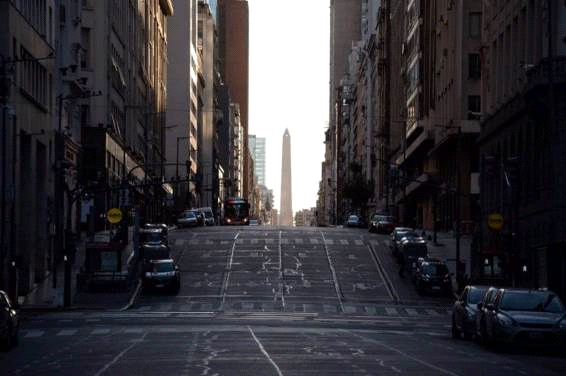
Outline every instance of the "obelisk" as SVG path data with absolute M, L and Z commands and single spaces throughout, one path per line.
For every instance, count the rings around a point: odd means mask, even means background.
M 282 149 L 282 159 L 281 182 L 280 211 L 280 218 L 279 225 L 286 226 L 293 226 L 292 197 L 291 163 L 291 144 L 289 131 L 286 129 L 283 136 Z

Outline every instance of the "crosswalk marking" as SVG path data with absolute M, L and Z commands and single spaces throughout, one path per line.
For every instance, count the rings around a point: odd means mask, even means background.
M 266 239 L 265 242 L 266 244 L 270 245 L 275 243 L 275 240 L 273 239 Z
M 303 239 L 297 238 L 296 240 L 295 238 L 295 243 L 299 244 L 303 244 Z
M 356 307 L 351 305 L 344 305 L 344 311 L 349 314 L 357 312 L 356 311 Z
M 349 244 L 348 240 L 342 239 L 340 241 L 341 246 L 342 245 L 347 245 Z
M 311 244 L 317 244 L 319 243 L 318 239 L 314 238 L 311 238 L 310 241 Z
M 182 246 L 184 242 L 184 239 L 176 239 L 175 244 L 174 242 L 175 246 Z
M 417 310 L 412 308 L 405 308 L 405 312 L 406 311 L 408 315 L 413 316 L 417 316 L 418 314 Z
M 324 303 L 323 308 L 324 312 L 327 313 L 336 313 L 337 311 L 337 309 L 335 305 L 325 304 Z
M 425 309 L 426 312 L 432 316 L 440 316 L 440 315 L 436 310 L 430 309 Z
M 169 303 L 167 304 L 161 304 L 159 308 L 159 311 L 167 311 L 172 310 L 173 306 L 174 305 Z
M 331 239 L 326 239 L 326 244 L 331 245 L 335 244 L 333 243 L 335 242 Z
M 369 314 L 374 315 L 375 315 L 377 311 L 375 306 L 364 306 L 365 311 Z
M 222 240 L 221 239 L 220 244 L 225 245 L 226 245 L 230 243 L 228 240 Z
M 124 333 L 133 334 L 139 334 L 143 333 L 143 328 L 125 328 L 124 331 Z
M 193 305 L 189 304 L 182 304 L 180 307 L 180 311 L 191 311 L 191 306 Z
M 32 338 L 41 337 L 45 332 L 41 330 L 29 330 L 24 336 L 24 338 Z
M 281 239 L 281 244 L 289 244 L 289 239 Z
M 102 328 L 98 328 L 100 329 L 94 329 L 91 333 L 91 334 L 96 335 L 104 335 L 110 333 L 110 329 Z
M 362 245 L 364 245 L 363 241 L 358 239 L 359 240 L 355 240 L 355 244 L 359 246 Z
M 75 334 L 78 330 L 76 329 L 63 329 L 57 333 L 57 336 L 70 336 Z
M 252 311 L 253 309 L 253 303 L 247 302 L 243 303 L 242 304 L 242 309 L 248 311 Z
M 387 314 L 390 315 L 399 315 L 399 313 L 396 308 L 388 307 L 385 308 Z
M 150 306 L 142 306 L 138 308 L 137 311 L 141 311 L 142 312 L 151 310 L 152 307 Z

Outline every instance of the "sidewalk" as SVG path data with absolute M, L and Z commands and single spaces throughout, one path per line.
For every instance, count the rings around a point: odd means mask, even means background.
M 71 267 L 71 306 L 65 309 L 106 309 L 110 310 L 122 308 L 128 304 L 134 287 L 128 286 L 126 289 L 116 290 L 107 289 L 94 291 L 79 291 L 77 287 L 77 277 L 85 260 L 85 250 L 86 244 L 89 239 L 86 235 L 81 234 L 81 238 L 76 242 L 76 251 L 74 263 Z M 53 289 L 53 275 L 50 274 L 25 296 L 22 301 L 20 296 L 20 306 L 22 310 L 29 311 L 37 311 L 60 310 L 64 309 L 63 304 L 64 300 L 64 265 L 62 262 L 57 268 L 57 287 Z M 122 272 L 127 272 L 129 267 L 128 262 L 133 249 L 132 241 L 130 241 L 122 255 Z M 95 237 L 103 237 L 108 235 L 108 231 L 105 231 L 95 234 Z M 133 227 L 129 227 L 129 240 L 132 239 Z

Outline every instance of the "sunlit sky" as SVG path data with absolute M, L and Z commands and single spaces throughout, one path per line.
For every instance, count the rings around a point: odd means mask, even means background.
M 324 132 L 328 125 L 329 39 L 329 2 L 322 0 L 248 0 L 250 21 L 249 92 L 249 133 L 266 139 L 266 184 L 274 193 L 274 207 L 279 209 L 280 200 L 281 150 L 284 130 L 288 127 L 291 137 L 293 202 L 293 212 L 316 206 L 318 187 L 321 175 L 321 163 L 324 158 Z

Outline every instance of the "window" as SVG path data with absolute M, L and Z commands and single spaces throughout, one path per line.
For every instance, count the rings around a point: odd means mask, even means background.
M 481 98 L 480 96 L 472 95 L 473 96 L 468 96 L 468 120 L 480 120 L 481 110 Z
M 479 12 L 474 12 L 469 14 L 469 36 L 472 37 L 479 37 L 481 34 L 481 18 L 482 14 Z
M 468 55 L 468 69 L 469 73 L 468 75 L 470 79 L 477 79 L 481 78 L 481 66 L 480 55 L 476 53 L 473 53 Z

